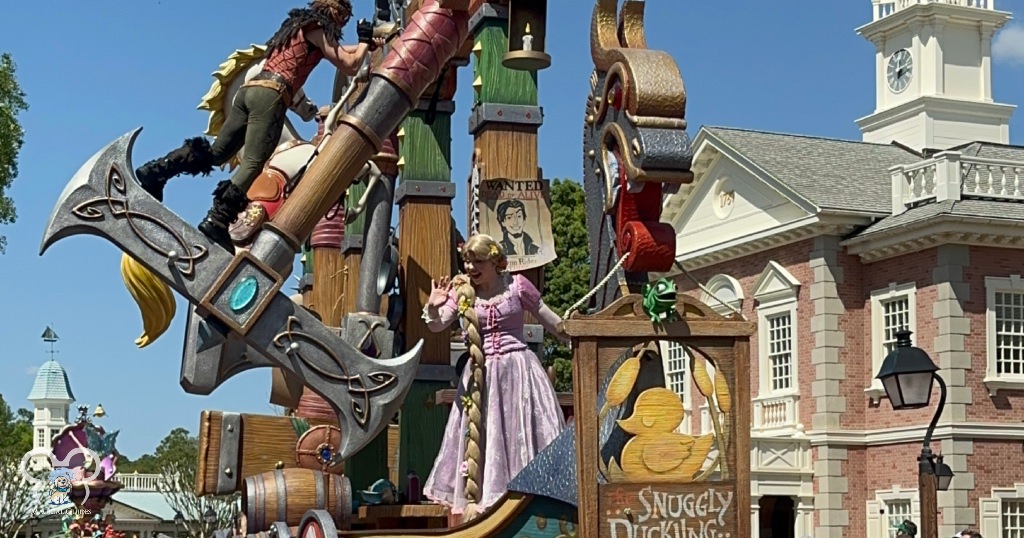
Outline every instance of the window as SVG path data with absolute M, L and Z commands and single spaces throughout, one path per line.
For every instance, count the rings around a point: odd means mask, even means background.
M 897 533 L 896 529 L 904 520 L 909 519 L 920 525 L 919 508 L 919 498 L 916 490 L 895 486 L 891 489 L 876 491 L 874 500 L 868 501 L 867 506 L 867 538 L 895 538 Z
M 872 328 L 872 365 L 870 386 L 866 390 L 874 403 L 878 404 L 885 393 L 880 381 L 874 378 L 885 356 L 895 348 L 896 332 L 904 328 L 916 333 L 916 282 L 900 284 L 891 283 L 888 288 L 873 291 L 870 296 L 870 301 Z
M 1002 536 L 1006 538 L 1024 538 L 1024 499 L 1005 499 L 1001 501 L 1002 523 Z
M 989 536 L 1005 538 L 1024 538 L 1024 484 L 1016 483 L 1012 487 L 992 488 L 990 498 L 979 498 L 980 526 L 980 531 L 983 536 Z
M 788 311 L 782 313 L 765 317 L 768 323 L 768 369 L 770 392 L 776 392 L 789 390 L 793 388 L 792 325 L 792 313 Z
M 38 429 L 36 435 L 36 444 L 37 448 L 43 448 L 45 445 L 45 429 Z
M 1019 275 L 1012 275 L 1008 278 L 986 277 L 985 282 L 986 291 L 987 317 L 987 353 L 985 383 L 990 395 L 994 395 L 1001 389 L 1017 389 L 1024 388 L 1024 282 Z
M 885 501 L 885 511 L 887 538 L 896 538 L 898 528 L 903 521 L 907 519 L 913 520 L 912 515 L 912 503 L 910 499 L 898 499 Z
M 662 359 L 666 387 L 679 395 L 686 413 L 684 420 L 676 431 L 680 433 L 690 433 L 691 392 L 689 386 L 689 355 L 682 344 L 675 342 L 662 342 L 660 351 Z
M 702 291 L 700 300 L 717 313 L 724 316 L 734 315 L 734 310 L 742 312 L 742 304 L 744 297 L 742 287 L 738 280 L 728 275 L 718 274 L 709 279 Z
M 795 392 L 797 388 L 796 380 L 798 363 L 797 344 L 797 301 L 800 283 L 784 268 L 775 262 L 769 262 L 755 288 L 754 297 L 758 303 L 758 336 L 760 384 L 760 396 Z

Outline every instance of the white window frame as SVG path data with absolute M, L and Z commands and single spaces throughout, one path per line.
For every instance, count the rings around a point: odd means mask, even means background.
M 685 413 L 683 421 L 676 430 L 677 433 L 691 434 L 692 394 L 694 390 L 690 369 L 690 356 L 684 345 L 673 341 L 659 341 L 659 350 L 662 360 L 665 386 L 678 394 L 673 388 L 670 374 L 675 372 L 670 367 L 670 355 L 680 350 L 683 354 L 684 374 L 682 383 L 684 388 L 681 400 Z
M 871 379 L 869 386 L 864 390 L 876 406 L 886 394 L 880 381 L 875 377 L 886 354 L 884 343 L 884 312 L 883 303 L 907 297 L 908 307 L 908 330 L 916 334 L 917 309 L 916 300 L 917 287 L 916 282 L 912 281 L 898 284 L 892 281 L 887 288 L 875 290 L 870 293 L 871 334 L 871 354 L 872 358 Z
M 1024 501 L 1024 483 L 1014 483 L 1012 487 L 991 488 L 991 497 L 979 499 L 980 531 L 983 536 L 1003 537 L 1003 519 L 1002 506 L 1004 501 Z
M 754 297 L 758 304 L 757 310 L 758 332 L 759 397 L 797 394 L 799 385 L 799 335 L 800 331 L 797 314 L 800 282 L 778 263 L 770 261 L 755 286 Z M 771 374 L 769 356 L 769 318 L 789 313 L 791 325 L 791 385 L 789 389 L 775 391 L 771 390 Z
M 1001 375 L 997 373 L 997 355 L 995 297 L 997 292 L 1024 293 L 1024 279 L 1019 275 L 1011 275 L 1007 277 L 985 277 L 986 301 L 986 372 L 983 381 L 988 391 L 990 396 L 996 396 L 999 390 L 1015 390 L 1024 389 L 1024 375 Z
M 889 518 L 888 507 L 891 502 L 910 502 L 911 514 L 907 517 L 918 524 L 920 520 L 920 506 L 918 490 L 893 486 L 890 490 L 875 490 L 874 499 L 867 501 L 866 512 L 867 523 L 866 532 L 866 538 L 890 538 L 889 529 Z
M 700 298 L 701 302 L 707 305 L 718 314 L 729 317 L 734 314 L 733 308 L 737 311 L 742 312 L 742 304 L 745 297 L 743 291 L 742 286 L 738 280 L 726 274 L 717 274 L 709 279 L 705 285 Z M 718 299 L 720 291 L 726 291 L 735 298 L 733 299 Z M 723 305 L 724 302 L 729 306 Z

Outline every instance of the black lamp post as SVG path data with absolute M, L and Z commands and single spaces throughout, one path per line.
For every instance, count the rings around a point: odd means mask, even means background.
M 208 536 L 213 534 L 214 530 L 214 527 L 217 522 L 217 516 L 212 507 L 208 506 L 207 507 L 203 514 L 203 520 L 205 524 L 206 530 L 204 534 Z
M 174 518 L 174 522 L 176 526 L 176 530 L 179 538 L 181 534 L 181 528 L 184 524 L 184 517 L 180 510 L 176 512 Z
M 913 346 L 910 337 L 912 332 L 905 328 L 896 332 L 896 347 L 885 358 L 876 377 L 881 381 L 894 410 L 923 408 L 929 405 L 933 381 L 937 381 L 940 391 L 938 406 L 926 432 L 919 458 L 919 493 L 921 509 L 921 538 L 938 538 L 938 524 L 937 491 L 947 490 L 954 475 L 950 467 L 942 462 L 942 457 L 933 455 L 930 445 L 933 433 L 946 402 L 947 388 L 942 378 L 937 375 L 938 368 L 924 350 Z

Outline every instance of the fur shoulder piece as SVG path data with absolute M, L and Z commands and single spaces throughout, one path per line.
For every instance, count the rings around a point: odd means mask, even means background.
M 289 42 L 299 30 L 310 25 L 317 25 L 331 38 L 338 42 L 342 39 L 342 28 L 326 13 L 317 9 L 305 8 L 298 8 L 290 11 L 287 18 L 275 34 L 267 41 L 266 45 L 269 52 Z

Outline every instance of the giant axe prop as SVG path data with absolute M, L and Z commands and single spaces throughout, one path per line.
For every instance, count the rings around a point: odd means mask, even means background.
M 88 234 L 108 238 L 185 297 L 202 317 L 191 316 L 185 345 L 210 348 L 233 341 L 261 355 L 247 358 L 261 366 L 279 366 L 293 373 L 335 407 L 343 434 L 337 456 L 346 459 L 361 449 L 381 431 L 400 406 L 413 381 L 422 348 L 422 341 L 401 357 L 380 360 L 369 358 L 279 291 L 291 272 L 295 257 L 319 220 L 347 189 L 371 156 L 381 150 L 382 140 L 392 133 L 467 38 L 467 17 L 465 2 L 425 0 L 380 66 L 374 70 L 363 100 L 350 110 L 272 221 L 266 224 L 249 251 L 232 256 L 141 189 L 134 177 L 130 151 L 141 129 L 130 131 L 94 155 L 70 180 L 50 217 L 41 246 L 41 255 L 56 242 L 71 235 Z M 197 350 L 185 348 L 185 357 Z

